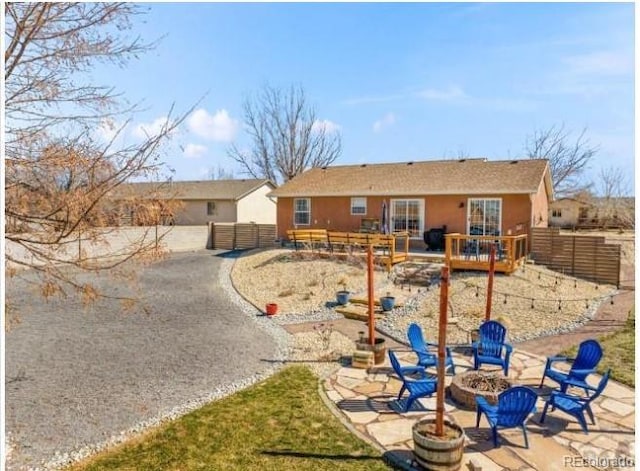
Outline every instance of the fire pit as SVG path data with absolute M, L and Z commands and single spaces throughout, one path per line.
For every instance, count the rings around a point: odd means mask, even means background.
M 450 388 L 451 398 L 460 406 L 465 409 L 476 410 L 475 395 L 483 396 L 489 403 L 496 404 L 500 393 L 510 388 L 511 384 L 506 378 L 499 373 L 495 372 L 487 372 L 471 370 L 454 376 L 451 383 Z

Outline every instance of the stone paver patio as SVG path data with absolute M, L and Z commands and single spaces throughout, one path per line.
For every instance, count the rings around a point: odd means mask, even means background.
M 589 424 L 589 434 L 584 434 L 574 418 L 558 410 L 551 412 L 550 407 L 544 425 L 539 422 L 546 398 L 557 384 L 547 378 L 543 387 L 539 388 L 546 358 L 515 349 L 511 359 L 509 378 L 512 383 L 532 387 L 539 395 L 536 412 L 527 423 L 530 448 L 525 448 L 521 429 L 499 430 L 499 446 L 494 448 L 486 419 L 482 417 L 479 429 L 475 427 L 476 412 L 461 410 L 447 397 L 445 409 L 464 429 L 467 437 L 462 469 L 473 469 L 467 465 L 471 461 L 483 470 L 524 470 L 533 469 L 542 471 L 600 469 L 634 469 L 635 390 L 610 380 L 603 394 L 592 405 L 597 425 Z M 407 469 L 419 469 L 413 458 L 412 425 L 418 420 L 435 412 L 435 396 L 417 400 L 408 413 L 401 413 L 402 404 L 396 398 L 401 386 L 386 358 L 385 364 L 366 370 L 344 367 L 328 377 L 323 384 L 325 394 L 334 411 L 351 429 L 383 451 L 392 462 Z M 457 374 L 471 368 L 471 357 L 460 353 L 453 353 Z M 403 364 L 415 364 L 415 354 L 406 349 L 396 351 Z M 593 374 L 589 382 L 596 385 L 600 377 Z M 450 384 L 452 376 L 447 373 L 446 384 Z M 617 466 L 615 458 L 627 465 Z M 599 466 L 606 462 L 615 466 Z

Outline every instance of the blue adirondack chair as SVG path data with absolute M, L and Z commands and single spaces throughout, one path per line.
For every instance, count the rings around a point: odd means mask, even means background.
M 512 346 L 505 342 L 506 333 L 506 329 L 503 325 L 496 321 L 491 320 L 483 323 L 479 329 L 479 336 L 478 341 L 472 343 L 473 354 L 474 358 L 474 369 L 478 370 L 481 364 L 489 364 L 502 366 L 505 376 L 508 375 L 509 362 L 512 351 Z
M 543 423 L 546 416 L 547 409 L 551 405 L 552 411 L 557 408 L 576 418 L 585 434 L 589 434 L 584 413 L 586 411 L 591 419 L 591 423 L 595 424 L 593 412 L 590 405 L 604 390 L 608 382 L 611 370 L 608 370 L 603 376 L 596 388 L 588 386 L 594 393 L 590 396 L 585 397 L 569 394 L 565 392 L 554 390 L 545 405 L 539 422 Z M 574 385 L 572 380 L 565 380 L 568 386 Z M 583 387 L 581 380 L 577 387 Z
M 405 391 L 409 391 L 409 396 L 402 412 L 407 412 L 415 400 L 421 397 L 429 396 L 436 392 L 437 386 L 437 382 L 436 378 L 427 376 L 424 367 L 418 366 L 401 366 L 395 354 L 392 350 L 388 350 L 390 361 L 393 369 L 403 383 L 402 387 L 398 395 L 398 400 L 400 400 Z M 406 376 L 414 374 L 418 375 L 420 379 L 412 379 Z
M 600 345 L 596 340 L 591 339 L 584 341 L 580 344 L 576 358 L 569 358 L 561 356 L 548 357 L 542 379 L 540 385 L 541 388 L 546 376 L 559 383 L 562 392 L 566 392 L 567 386 L 569 385 L 568 380 L 570 380 L 571 385 L 583 388 L 588 395 L 590 390 L 594 390 L 585 382 L 588 375 L 595 372 L 597 366 L 603 355 L 602 349 Z M 568 373 L 552 369 L 552 364 L 557 361 L 568 361 L 572 362 L 572 366 Z
M 418 358 L 417 365 L 427 368 L 437 366 L 437 356 L 435 352 L 429 351 L 429 347 L 437 347 L 437 344 L 425 342 L 421 328 L 417 323 L 412 323 L 409 327 L 407 333 L 411 348 Z M 445 369 L 451 368 L 451 373 L 455 375 L 455 367 L 449 347 L 445 347 L 446 351 L 445 360 Z
M 509 389 L 501 393 L 498 398 L 498 403 L 495 405 L 490 404 L 484 397 L 476 396 L 477 413 L 476 428 L 479 426 L 480 418 L 483 413 L 486 417 L 492 431 L 492 435 L 494 446 L 497 446 L 497 431 L 498 427 L 507 428 L 521 427 L 524 435 L 525 447 L 529 447 L 525 423 L 530 414 L 534 412 L 537 395 L 532 389 L 524 386 L 517 386 Z

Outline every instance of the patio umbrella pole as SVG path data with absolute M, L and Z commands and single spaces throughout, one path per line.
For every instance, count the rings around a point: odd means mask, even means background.
M 368 315 L 369 323 L 368 321 L 369 342 L 371 346 L 375 346 L 375 327 L 374 304 L 374 293 L 373 270 L 373 249 L 370 243 L 367 250 L 367 276 L 368 298 Z
M 489 321 L 491 317 L 492 300 L 493 284 L 495 269 L 495 263 L 496 249 L 495 244 L 491 244 L 490 250 L 489 263 L 489 269 L 487 291 L 487 296 L 485 317 L 485 321 Z
M 449 269 L 446 265 L 442 268 L 440 284 L 440 310 L 438 340 L 437 375 L 436 412 L 435 432 L 436 436 L 443 436 L 444 432 L 444 404 L 445 382 L 445 351 L 446 339 L 447 317 L 448 297 Z

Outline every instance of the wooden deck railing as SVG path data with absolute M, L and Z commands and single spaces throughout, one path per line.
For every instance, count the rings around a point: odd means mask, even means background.
M 505 236 L 478 236 L 453 233 L 445 235 L 445 250 L 446 264 L 452 269 L 489 271 L 489 256 L 491 244 L 496 244 L 496 253 L 495 268 L 496 272 L 511 273 L 524 263 L 527 253 L 527 235 Z
M 308 250 L 319 253 L 325 252 L 337 256 L 355 254 L 359 252 L 363 254 L 368 245 L 372 245 L 374 252 L 374 256 L 379 256 L 385 264 L 388 272 L 394 264 L 406 261 L 408 257 L 409 245 L 409 234 L 405 232 L 398 232 L 391 234 L 384 234 L 341 232 L 322 229 L 291 229 L 286 231 L 288 239 L 293 243 L 295 250 Z

